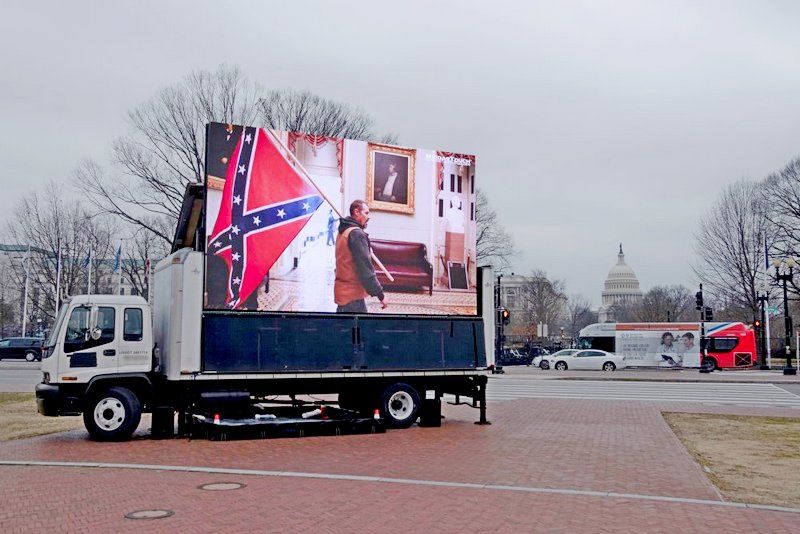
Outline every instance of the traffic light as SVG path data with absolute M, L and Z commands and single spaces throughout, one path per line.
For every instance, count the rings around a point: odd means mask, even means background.
M 510 322 L 510 311 L 506 308 L 502 308 L 501 315 L 502 323 L 504 326 L 509 324 Z
M 761 321 L 757 319 L 757 320 L 754 321 L 753 326 L 755 331 L 757 332 L 760 330 L 761 326 Z
M 705 321 L 713 321 L 713 309 L 710 307 L 706 306 L 704 309 L 705 317 Z
M 703 296 L 702 290 L 697 292 L 695 296 L 696 302 L 696 310 L 702 310 L 704 305 Z

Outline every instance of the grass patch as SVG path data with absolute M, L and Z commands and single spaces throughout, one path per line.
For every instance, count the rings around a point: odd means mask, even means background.
M 800 507 L 800 418 L 786 418 L 706 414 L 663 413 L 665 420 L 727 500 L 741 502 Z
M 38 414 L 34 393 L 0 393 L 0 441 L 5 441 L 82 428 L 83 424 L 81 416 L 67 417 L 45 417 Z

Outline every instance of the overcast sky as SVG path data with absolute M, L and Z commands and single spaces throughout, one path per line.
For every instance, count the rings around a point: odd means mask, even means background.
M 477 154 L 477 182 L 485 190 L 520 249 L 512 270 L 521 275 L 538 268 L 566 281 L 569 293 L 581 293 L 598 305 L 605 275 L 614 264 L 619 241 L 645 290 L 660 283 L 694 286 L 692 236 L 697 219 L 723 186 L 740 178 L 761 178 L 800 154 L 800 4 L 793 1 L 698 1 L 474 2 L 228 2 L 195 0 L 184 2 L 16 2 L 4 4 L 0 48 L 0 156 L 2 160 L 0 222 L 4 226 L 21 195 L 51 179 L 64 180 L 84 157 L 107 158 L 110 140 L 125 132 L 125 112 L 194 69 L 215 69 L 222 61 L 240 66 L 244 73 L 267 87 L 302 89 L 362 107 L 376 119 L 378 131 L 395 133 L 403 145 Z

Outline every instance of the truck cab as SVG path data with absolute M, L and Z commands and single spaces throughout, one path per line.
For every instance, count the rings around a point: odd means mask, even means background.
M 122 377 L 146 387 L 153 364 L 153 343 L 150 308 L 146 300 L 138 296 L 104 295 L 79 295 L 68 300 L 62 305 L 50 335 L 42 348 L 42 364 L 43 382 L 37 386 L 37 400 L 40 413 L 53 416 L 85 414 L 84 401 L 107 390 L 103 382 L 113 380 L 116 385 Z M 103 420 L 102 410 L 92 422 L 96 425 L 114 426 Z M 106 420 L 113 415 L 112 410 L 106 412 Z

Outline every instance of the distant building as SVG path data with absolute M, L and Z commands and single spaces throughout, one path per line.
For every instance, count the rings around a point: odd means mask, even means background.
M 642 293 L 638 279 L 632 268 L 626 264 L 621 243 L 620 245 L 617 264 L 613 266 L 607 275 L 602 293 L 602 305 L 598 310 L 598 322 L 615 322 L 614 305 L 636 304 L 642 300 Z

